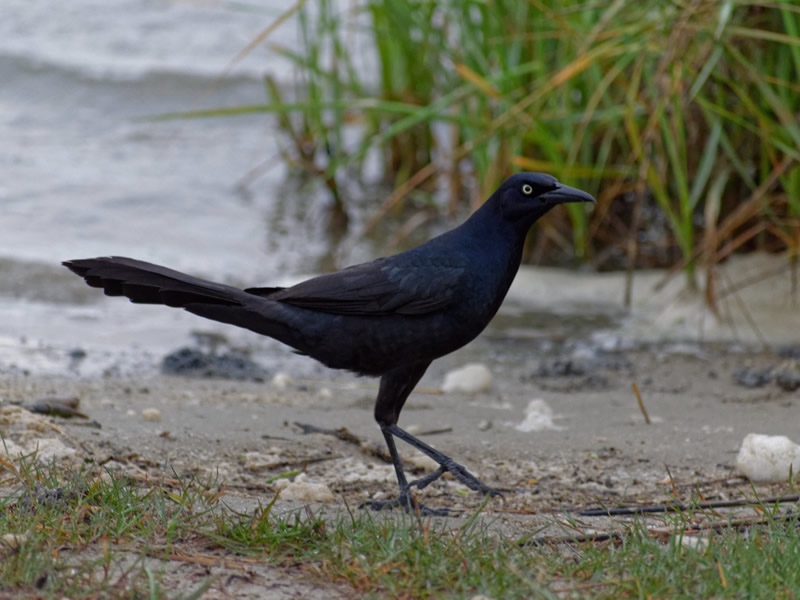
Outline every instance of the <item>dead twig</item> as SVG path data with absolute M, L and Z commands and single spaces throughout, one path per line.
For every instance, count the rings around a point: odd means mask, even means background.
M 340 440 L 360 446 L 363 441 L 345 427 L 341 427 L 337 429 L 322 428 L 314 425 L 295 422 L 293 424 L 300 429 L 303 435 L 315 433 L 333 436 Z
M 231 558 L 199 553 L 190 554 L 177 552 L 172 552 L 166 555 L 167 560 L 196 564 L 208 567 L 224 567 L 224 568 L 245 570 L 250 568 L 255 565 L 263 564 L 263 559 L 243 557 Z M 147 552 L 148 555 L 158 558 L 164 558 L 164 554 L 156 549 Z
M 562 594 L 570 592 L 577 592 L 610 586 L 620 586 L 618 585 L 636 580 L 633 578 L 626 578 L 624 579 L 594 582 L 569 584 L 562 586 L 554 586 L 550 588 L 550 592 L 557 594 Z
M 685 536 L 707 531 L 739 530 L 759 525 L 777 522 L 785 522 L 798 519 L 800 515 L 794 511 L 784 515 L 778 516 L 756 517 L 714 521 L 699 524 L 679 529 L 659 527 L 647 529 L 647 535 L 653 538 L 667 538 L 678 533 Z M 520 546 L 534 546 L 587 543 L 596 543 L 610 541 L 621 541 L 624 533 L 616 531 L 605 531 L 601 532 L 571 536 L 560 536 L 556 535 L 544 536 L 522 542 Z
M 609 509 L 604 508 L 587 510 L 579 512 L 579 516 L 614 516 L 680 512 L 684 512 L 690 510 L 741 507 L 792 502 L 800 501 L 800 494 L 791 494 L 762 499 L 748 499 L 717 501 L 708 501 L 685 504 L 676 502 L 659 505 L 618 507 Z
M 449 426 L 440 428 L 416 432 L 416 436 L 428 436 L 452 432 L 453 428 Z
M 631 384 L 638 403 L 640 410 L 642 413 L 646 424 L 649 425 L 652 423 L 645 407 L 640 393 L 637 385 L 635 382 Z
M 294 422 L 294 425 L 300 429 L 303 434 L 319 433 L 326 435 L 331 435 L 345 442 L 358 446 L 360 450 L 368 455 L 379 459 L 388 464 L 392 464 L 391 456 L 384 450 L 372 446 L 367 443 L 351 432 L 345 427 L 334 429 L 321 428 L 313 425 Z

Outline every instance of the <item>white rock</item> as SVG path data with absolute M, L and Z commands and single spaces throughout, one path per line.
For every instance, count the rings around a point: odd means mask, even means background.
M 264 453 L 256 451 L 250 451 L 243 454 L 240 458 L 243 468 L 250 472 L 257 472 L 261 470 L 273 468 L 283 464 L 284 460 L 281 456 L 275 453 Z
M 284 480 L 278 480 L 275 485 L 280 491 L 280 497 L 284 499 L 303 501 L 328 502 L 333 501 L 334 497 L 332 492 L 326 484 L 309 482 L 305 473 L 301 473 L 291 482 Z
M 15 460 L 22 456 L 34 455 L 37 461 L 44 464 L 49 464 L 56 460 L 59 464 L 64 464 L 67 459 L 77 455 L 77 450 L 68 446 L 58 438 L 32 438 L 27 440 L 25 444 L 17 444 L 9 439 L 5 439 L 4 443 L 0 444 L 0 456 L 7 457 L 8 460 Z
M 736 468 L 743 475 L 756 482 L 782 482 L 788 479 L 790 472 L 795 476 L 800 472 L 800 446 L 794 443 L 787 436 L 772 436 L 751 433 L 746 436 L 743 442 L 736 461 Z
M 531 432 L 545 430 L 561 430 L 564 428 L 554 424 L 553 420 L 554 416 L 551 407 L 542 399 L 535 399 L 530 401 L 528 406 L 525 411 L 526 415 L 522 422 L 514 426 L 515 429 L 522 432 Z
M 294 383 L 292 377 L 287 374 L 282 372 L 277 372 L 273 377 L 270 382 L 272 387 L 278 390 L 285 390 Z
M 141 412 L 142 419 L 146 421 L 156 422 L 161 421 L 162 417 L 160 410 L 156 408 L 144 408 Z
M 488 390 L 492 383 L 493 378 L 491 372 L 484 364 L 476 363 L 470 363 L 458 369 L 452 370 L 446 373 L 442 386 L 442 390 L 447 393 L 454 392 L 459 392 L 474 393 Z
M 329 389 L 331 388 L 323 387 L 317 391 L 317 395 L 319 399 L 326 400 L 331 399 L 333 396 L 333 392 Z

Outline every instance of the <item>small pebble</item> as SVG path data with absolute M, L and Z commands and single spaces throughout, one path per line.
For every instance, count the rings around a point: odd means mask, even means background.
M 773 378 L 772 368 L 768 367 L 764 368 L 752 368 L 747 367 L 734 370 L 732 377 L 738 385 L 749 388 L 755 388 L 767 385 Z
M 146 408 L 141 411 L 142 420 L 154 422 L 161 421 L 162 417 L 160 410 L 155 408 Z
M 458 369 L 452 370 L 446 373 L 444 381 L 442 385 L 442 390 L 447 393 L 456 392 L 476 393 L 488 390 L 491 386 L 493 379 L 491 372 L 486 365 L 479 363 L 470 363 Z
M 492 422 L 488 420 L 482 420 L 478 423 L 477 427 L 479 431 L 487 431 L 492 428 Z
M 282 372 L 277 372 L 273 377 L 270 382 L 272 387 L 278 390 L 285 390 L 293 384 L 293 378 L 287 374 Z
M 0 536 L 0 541 L 6 546 L 10 548 L 15 549 L 22 545 L 27 539 L 27 534 L 19 534 L 7 533 Z
M 791 392 L 800 388 L 800 363 L 790 360 L 779 365 L 775 368 L 773 373 L 777 385 L 786 391 Z
M 321 399 L 325 400 L 330 399 L 334 396 L 332 392 L 329 388 L 325 387 L 321 388 L 317 391 L 317 396 Z

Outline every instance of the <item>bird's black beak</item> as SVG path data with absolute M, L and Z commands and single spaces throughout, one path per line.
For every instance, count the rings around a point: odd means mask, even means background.
M 585 202 L 596 203 L 596 199 L 589 194 L 581 190 L 564 185 L 559 183 L 557 188 L 540 196 L 540 199 L 552 204 L 557 204 L 577 202 Z

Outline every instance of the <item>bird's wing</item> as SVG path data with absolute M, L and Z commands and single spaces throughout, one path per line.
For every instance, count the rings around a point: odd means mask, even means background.
M 392 257 L 374 261 L 310 279 L 289 288 L 252 288 L 245 291 L 299 307 L 333 314 L 348 315 L 383 315 L 392 314 L 421 315 L 441 310 L 454 300 L 461 278 L 467 267 L 466 261 L 460 258 L 432 257 L 411 257 L 399 262 Z

